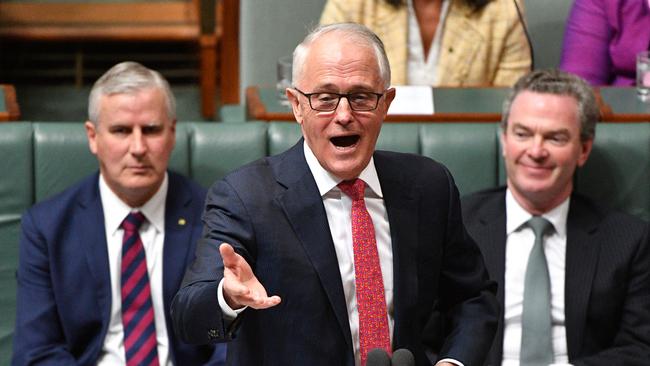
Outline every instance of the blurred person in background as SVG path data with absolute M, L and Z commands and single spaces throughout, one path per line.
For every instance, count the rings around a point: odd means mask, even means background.
M 633 86 L 636 82 L 636 56 L 639 52 L 650 50 L 650 0 L 576 0 L 568 18 L 564 37 L 560 69 L 579 75 L 593 85 Z
M 531 68 L 531 54 L 524 27 L 518 9 L 514 0 L 327 0 L 319 23 L 324 24 L 344 22 L 353 22 L 363 24 L 375 32 L 384 43 L 392 71 L 393 85 L 472 86 L 510 86 Z

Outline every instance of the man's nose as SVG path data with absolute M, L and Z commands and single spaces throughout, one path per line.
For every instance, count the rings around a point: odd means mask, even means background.
M 532 140 L 531 145 L 528 150 L 530 156 L 536 159 L 542 159 L 548 157 L 548 151 L 546 148 L 544 138 L 541 136 L 535 136 Z
M 135 155 L 141 155 L 145 153 L 147 148 L 146 143 L 145 137 L 140 129 L 137 128 L 133 130 L 131 140 L 130 148 L 130 152 Z
M 344 124 L 349 124 L 352 120 L 352 114 L 353 112 L 347 97 L 341 97 L 338 105 L 335 111 L 335 119 L 337 123 Z

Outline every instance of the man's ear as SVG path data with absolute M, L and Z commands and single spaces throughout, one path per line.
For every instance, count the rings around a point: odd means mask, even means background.
M 96 136 L 97 132 L 94 123 L 90 121 L 86 121 L 84 125 L 86 132 L 87 137 L 90 151 L 95 155 L 97 154 L 97 147 Z
M 292 108 L 293 113 L 295 118 L 298 123 L 302 125 L 303 119 L 303 114 L 302 109 L 300 105 L 299 94 L 295 89 L 291 88 L 286 88 L 286 94 L 287 98 Z
M 587 161 L 593 146 L 593 138 L 581 142 L 581 150 L 580 155 L 578 159 L 577 164 L 578 167 L 582 167 Z
M 505 145 L 507 136 L 506 135 L 506 129 L 501 128 L 499 133 L 500 145 L 502 157 L 505 158 Z
M 396 89 L 394 88 L 390 88 L 385 92 L 384 99 L 385 99 L 384 104 L 385 102 L 384 119 L 387 115 L 387 113 L 390 106 L 396 95 Z

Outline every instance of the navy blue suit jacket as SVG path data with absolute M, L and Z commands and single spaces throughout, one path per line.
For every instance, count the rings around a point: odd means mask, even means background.
M 94 174 L 54 197 L 32 207 L 23 216 L 19 255 L 16 328 L 14 340 L 13 365 L 96 365 L 108 328 L 112 301 L 107 247 L 103 212 L 98 185 L 99 174 Z M 176 365 L 220 365 L 226 351 L 221 348 L 214 352 L 214 347 L 196 347 L 181 342 L 175 335 L 169 311 L 172 298 L 179 287 L 186 267 L 192 261 L 196 243 L 201 231 L 200 214 L 204 205 L 205 190 L 186 178 L 170 172 L 165 212 L 165 232 L 163 258 L 163 291 L 167 330 L 170 341 L 170 356 Z M 184 226 L 179 223 L 180 217 L 186 220 Z
M 205 230 L 197 248 L 197 258 L 187 271 L 183 284 L 172 305 L 172 315 L 179 337 L 193 343 L 228 341 L 228 364 L 246 366 L 271 365 L 354 366 L 352 342 L 341 277 L 322 199 L 305 159 L 302 140 L 291 149 L 279 155 L 259 160 L 232 173 L 209 190 L 204 216 Z M 407 348 L 414 353 L 417 365 L 432 365 L 425 354 L 436 353 L 440 357 L 453 357 L 471 366 L 482 363 L 492 341 L 498 317 L 494 283 L 489 281 L 478 249 L 463 227 L 457 190 L 449 172 L 441 165 L 420 156 L 376 151 L 374 159 L 385 202 L 392 239 L 394 275 L 394 328 L 392 349 Z M 231 323 L 223 318 L 217 299 L 217 287 L 223 276 L 223 265 L 217 247 L 223 242 L 230 243 L 249 263 L 269 294 L 279 295 L 283 300 L 279 305 L 265 310 L 246 309 Z M 440 312 L 452 318 L 446 333 L 440 326 Z
M 571 198 L 567 221 L 567 238 L 565 272 L 565 321 L 569 362 L 574 365 L 650 365 L 650 240 L 648 224 L 637 218 L 603 208 L 585 197 L 575 194 Z M 505 258 L 506 228 L 505 187 L 474 194 L 463 198 L 463 214 L 467 228 L 482 250 L 490 276 L 499 283 L 498 300 L 503 305 L 505 290 Z M 489 365 L 501 365 L 503 341 L 503 327 L 501 322 L 489 358 Z

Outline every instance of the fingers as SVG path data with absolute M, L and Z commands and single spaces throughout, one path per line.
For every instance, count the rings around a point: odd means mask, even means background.
M 225 267 L 232 267 L 236 266 L 238 261 L 241 257 L 236 253 L 231 245 L 227 243 L 222 243 L 219 247 L 220 254 L 222 258 Z
M 281 301 L 280 296 L 273 296 L 269 297 L 263 296 L 256 296 L 253 291 L 249 296 L 245 296 L 238 299 L 238 303 L 256 309 L 266 309 L 278 305 Z
M 264 288 L 251 271 L 250 267 L 246 261 L 240 255 L 235 252 L 233 247 L 227 243 L 222 243 L 219 247 L 224 266 L 224 284 L 223 288 L 224 296 L 229 305 L 233 309 L 245 306 L 251 307 L 257 309 L 266 309 L 278 305 L 281 301 L 280 296 L 268 296 Z

